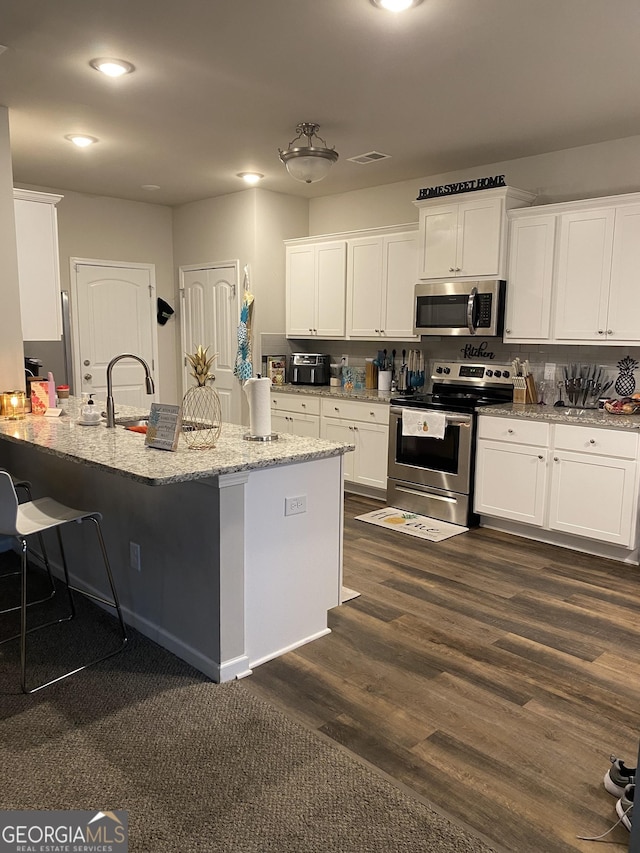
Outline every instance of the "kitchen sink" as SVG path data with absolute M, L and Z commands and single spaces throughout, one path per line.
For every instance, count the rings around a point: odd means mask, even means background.
M 148 426 L 149 416 L 144 416 L 142 417 L 115 417 L 115 423 L 117 426 L 121 426 L 125 428 L 131 427 Z M 192 421 L 182 420 L 182 427 L 183 431 L 190 431 L 208 428 L 208 425 Z
M 131 417 L 123 417 L 115 419 L 115 424 L 119 426 L 127 427 L 140 426 L 147 426 L 149 418 L 147 416 L 143 417 L 139 417 L 135 418 Z

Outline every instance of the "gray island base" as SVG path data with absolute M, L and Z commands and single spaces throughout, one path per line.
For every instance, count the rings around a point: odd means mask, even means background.
M 64 414 L 57 418 L 29 415 L 22 421 L 0 420 L 0 464 L 18 477 L 32 480 L 34 498 L 47 495 L 75 507 L 97 510 L 103 514 L 104 531 L 126 622 L 219 683 L 248 675 L 254 667 L 327 633 L 327 611 L 340 603 L 342 572 L 343 502 L 342 457 L 353 445 L 287 435 L 269 443 L 243 441 L 246 427 L 224 423 L 217 447 L 210 450 L 189 450 L 181 438 L 176 453 L 145 447 L 144 436 L 121 427 L 83 426 L 77 423 L 78 401 L 71 399 Z M 66 535 L 70 570 L 83 567 L 72 580 L 94 592 L 102 592 L 91 533 L 80 526 Z M 287 499 L 301 498 L 305 511 L 285 515 Z M 130 542 L 140 546 L 140 570 L 130 564 Z M 140 411 L 120 406 L 120 415 L 139 415 Z M 56 561 L 53 541 L 54 571 L 62 577 L 61 566 Z

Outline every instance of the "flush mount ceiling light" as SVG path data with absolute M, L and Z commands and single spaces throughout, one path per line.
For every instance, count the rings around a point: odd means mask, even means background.
M 93 145 L 99 141 L 97 138 L 90 136 L 78 134 L 70 134 L 65 136 L 65 140 L 66 139 L 71 142 L 78 147 L 83 148 Z
M 237 177 L 242 178 L 246 183 L 251 184 L 255 184 L 265 177 L 263 174 L 255 172 L 241 172 L 237 173 Z
M 400 12 L 416 6 L 420 4 L 423 0 L 371 0 L 373 5 L 379 8 L 394 12 Z
M 110 77 L 119 77 L 134 71 L 134 65 L 124 60 L 109 58 L 97 58 L 91 60 L 89 64 L 94 69 Z
M 296 127 L 297 135 L 290 143 L 286 150 L 279 149 L 280 160 L 286 167 L 290 175 L 296 180 L 307 183 L 317 182 L 326 176 L 339 156 L 335 149 L 326 147 L 326 141 L 317 135 L 320 125 L 310 122 L 300 122 Z M 307 146 L 295 146 L 293 145 L 306 136 Z M 322 147 L 314 145 L 314 137 L 322 143 Z

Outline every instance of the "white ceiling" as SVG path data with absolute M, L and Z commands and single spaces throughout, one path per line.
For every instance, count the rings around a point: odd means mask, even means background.
M 310 197 L 326 195 L 602 141 L 640 134 L 640 3 L 636 0 L 428 0 L 401 16 L 378 10 L 367 0 L 0 0 L 0 41 L 9 48 L 0 55 L 0 102 L 9 108 L 15 182 L 173 205 L 246 189 L 235 173 L 251 169 L 264 173 L 264 189 Z M 329 146 L 335 146 L 341 157 L 325 180 L 310 186 L 290 179 L 276 153 L 293 138 L 298 121 L 317 121 Z M 89 68 L 89 59 L 101 56 L 122 58 L 134 63 L 137 72 L 116 81 Z M 99 137 L 99 144 L 81 151 L 63 138 L 74 131 Z M 347 158 L 373 150 L 390 154 L 392 159 L 366 165 L 350 163 Z M 155 193 L 140 189 L 143 183 L 161 186 Z

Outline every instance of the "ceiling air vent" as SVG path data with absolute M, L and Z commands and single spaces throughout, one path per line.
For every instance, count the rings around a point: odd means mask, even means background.
M 347 159 L 352 162 L 360 164 L 366 164 L 390 158 L 391 155 L 386 154 L 375 151 L 371 151 L 364 154 L 355 156 Z

